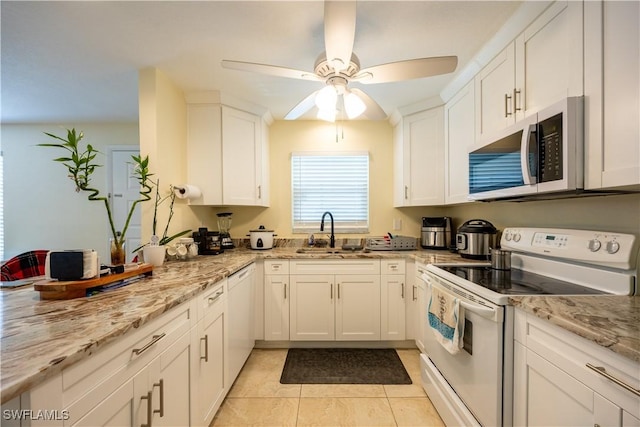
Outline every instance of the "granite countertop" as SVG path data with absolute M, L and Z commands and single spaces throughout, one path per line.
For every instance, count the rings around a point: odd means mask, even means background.
M 94 353 L 126 333 L 158 317 L 171 308 L 190 299 L 219 281 L 258 259 L 342 259 L 365 258 L 387 259 L 408 258 L 424 263 L 468 263 L 473 261 L 445 251 L 426 250 L 406 251 L 379 251 L 329 254 L 319 253 L 297 253 L 295 247 L 279 247 L 270 250 L 256 251 L 240 248 L 215 256 L 199 256 L 193 260 L 168 262 L 161 267 L 154 268 L 153 275 L 124 287 L 90 297 L 56 301 L 41 301 L 31 285 L 20 289 L 0 289 L 1 315 L 0 371 L 1 403 L 5 402 Z M 629 340 L 629 345 L 609 345 L 614 328 L 603 325 L 602 338 L 596 342 L 640 362 L 638 340 Z M 638 299 L 628 309 L 628 316 L 616 305 L 615 312 L 622 320 L 614 324 L 628 332 L 627 336 L 637 335 L 639 320 Z M 539 301 L 520 298 L 512 303 L 525 309 L 534 303 L 556 307 L 550 313 L 562 311 L 557 304 L 571 305 L 585 297 L 543 302 L 557 297 L 538 297 Z M 588 319 L 593 320 L 603 307 L 584 309 L 590 316 L 575 316 L 586 332 L 591 327 Z M 599 314 L 602 323 L 612 315 L 607 310 Z M 627 301 L 628 297 L 605 297 L 596 298 L 613 298 Z M 628 353 L 627 347 L 635 348 L 635 352 Z M 575 331 L 563 323 L 564 328 Z
M 634 361 L 640 364 L 640 296 L 626 296 L 600 295 L 598 296 L 535 296 L 513 297 L 509 298 L 510 304 L 525 311 L 550 322 Z

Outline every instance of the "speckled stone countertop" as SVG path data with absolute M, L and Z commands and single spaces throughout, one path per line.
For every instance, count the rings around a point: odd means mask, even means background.
M 541 296 L 511 297 L 509 300 L 512 305 L 538 317 L 546 320 L 595 343 L 609 349 L 640 364 L 640 296 L 606 296 L 573 296 L 569 297 L 557 296 Z

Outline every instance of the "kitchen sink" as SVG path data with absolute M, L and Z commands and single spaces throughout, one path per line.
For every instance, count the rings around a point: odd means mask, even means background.
M 367 253 L 371 250 L 360 248 L 349 249 L 339 248 L 317 248 L 300 248 L 296 250 L 296 253 L 307 254 L 340 254 L 361 253 Z

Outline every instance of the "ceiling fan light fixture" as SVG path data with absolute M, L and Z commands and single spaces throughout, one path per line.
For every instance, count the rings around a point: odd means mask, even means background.
M 327 109 L 319 109 L 317 115 L 318 119 L 330 122 L 335 122 L 337 112 L 334 105 L 334 107 L 333 108 Z
M 347 116 L 349 119 L 353 119 L 361 115 L 366 110 L 366 106 L 362 99 L 352 92 L 348 92 L 350 93 L 344 95 L 344 105 Z
M 322 89 L 318 92 L 315 98 L 315 103 L 317 107 L 321 110 L 335 110 L 336 103 L 337 99 L 337 92 L 334 86 L 328 85 Z

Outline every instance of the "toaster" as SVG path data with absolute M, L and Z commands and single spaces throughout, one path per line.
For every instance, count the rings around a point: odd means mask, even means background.
M 94 278 L 99 275 L 99 265 L 97 252 L 90 249 L 84 250 L 67 250 L 51 251 L 47 254 L 45 262 L 45 274 L 48 279 L 56 279 L 62 281 L 82 280 Z

